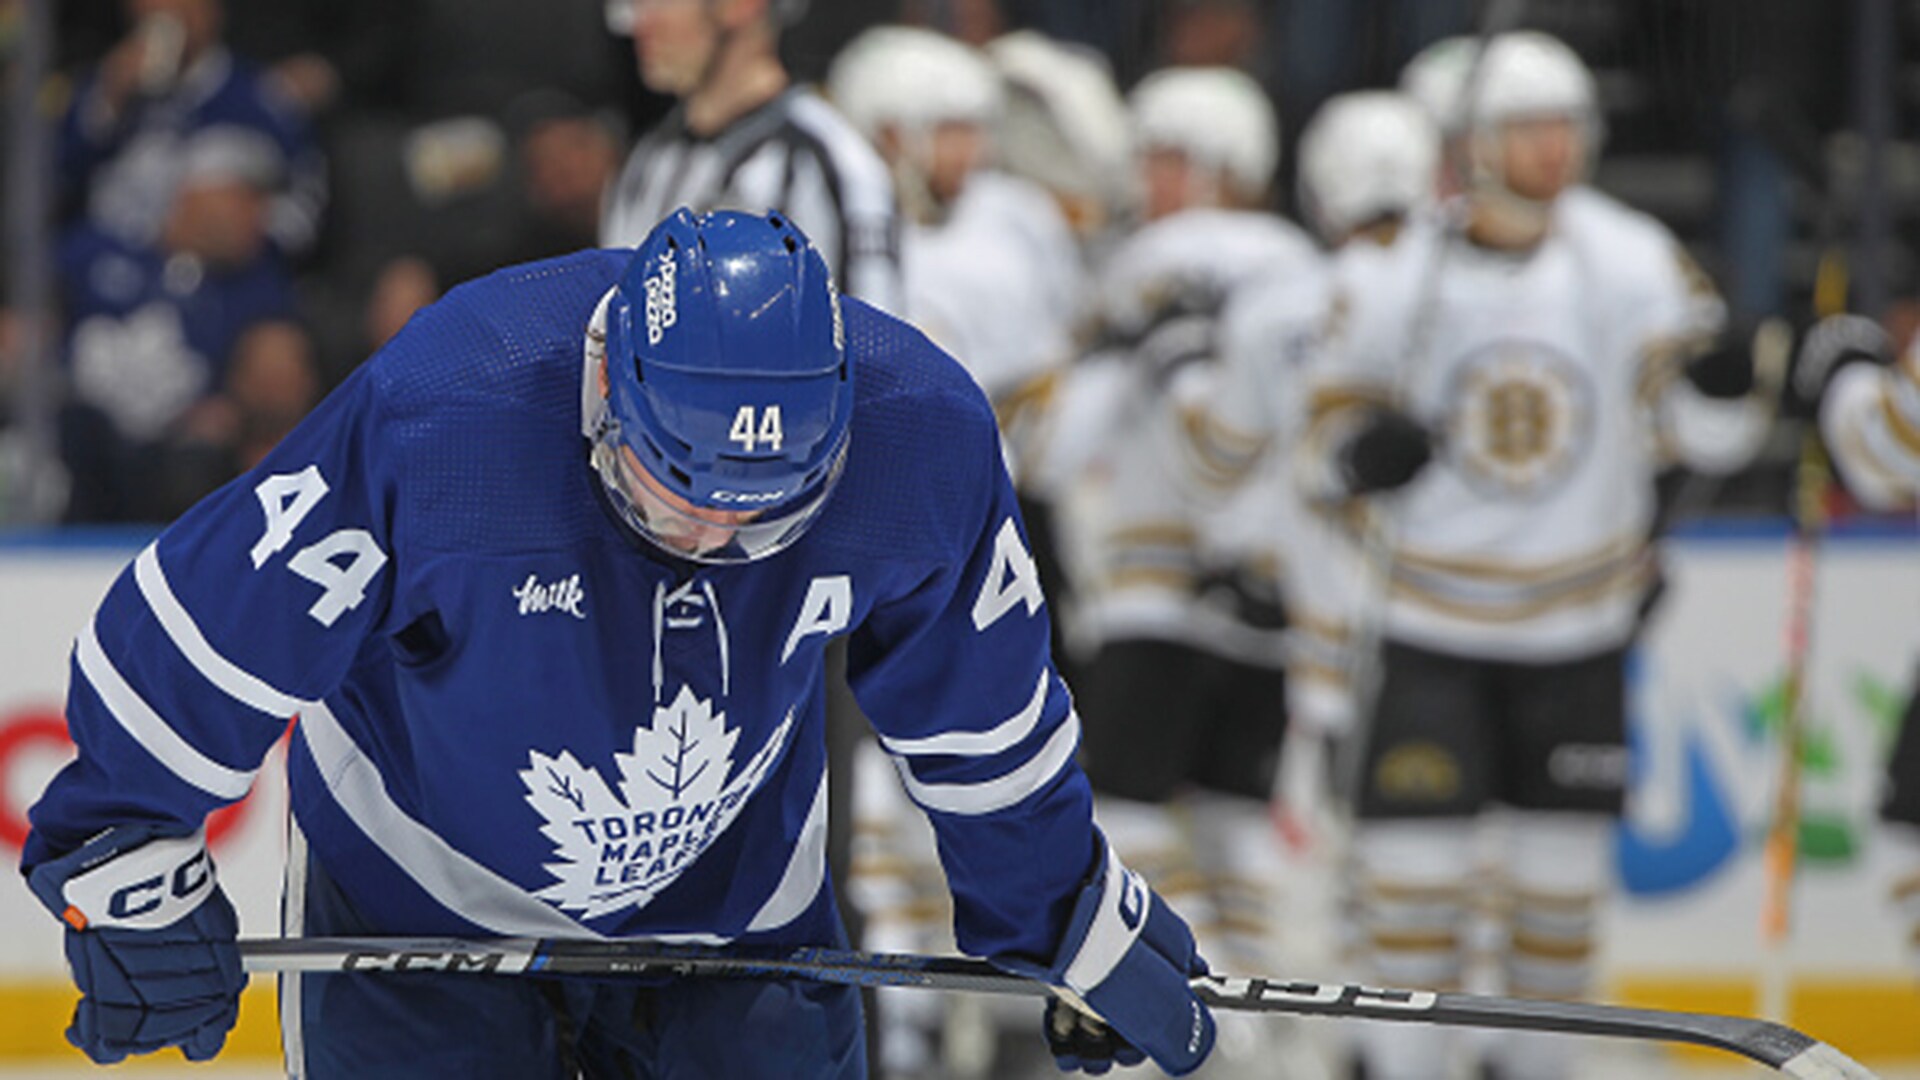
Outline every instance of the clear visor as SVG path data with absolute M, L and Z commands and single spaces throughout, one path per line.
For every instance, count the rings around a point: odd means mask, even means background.
M 591 460 L 612 502 L 625 521 L 646 540 L 670 555 L 705 564 L 738 564 L 760 559 L 786 548 L 804 532 L 824 504 L 844 465 L 846 453 L 844 443 L 825 477 L 809 497 L 771 509 L 731 511 L 696 506 L 666 489 L 639 461 L 631 450 L 612 437 L 596 440 Z

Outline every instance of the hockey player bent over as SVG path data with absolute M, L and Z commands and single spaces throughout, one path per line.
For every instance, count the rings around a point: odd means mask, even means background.
M 1443 989 L 1461 980 L 1475 817 L 1497 804 L 1514 811 L 1501 880 L 1510 897 L 1511 938 L 1503 960 L 1506 991 L 1524 996 L 1578 996 L 1588 992 L 1596 903 L 1608 885 L 1608 828 L 1620 809 L 1625 776 L 1623 660 L 1647 581 L 1654 469 L 1672 457 L 1709 472 L 1737 467 L 1757 446 L 1770 410 L 1747 397 L 1753 373 L 1744 351 L 1712 348 L 1722 317 L 1719 301 L 1663 226 L 1627 210 L 1596 216 L 1569 198 L 1597 147 L 1598 122 L 1590 73 L 1565 45 L 1538 33 L 1512 33 L 1490 43 L 1465 129 L 1454 134 L 1464 201 L 1459 225 L 1425 218 L 1391 247 L 1355 251 L 1337 262 L 1334 309 L 1307 437 L 1323 468 L 1315 486 L 1330 502 L 1397 490 L 1379 669 L 1357 794 L 1357 902 L 1371 978 Z M 1368 1031 L 1364 1056 L 1371 1080 L 1431 1077 L 1442 1054 L 1431 1030 Z M 1567 1076 L 1565 1043 L 1525 1035 L 1501 1043 L 1496 1069 L 1507 1080 Z
M 987 404 L 959 367 L 903 323 L 833 291 L 820 257 L 783 217 L 676 212 L 634 253 L 593 252 L 505 270 L 458 289 L 417 317 L 252 472 L 198 505 L 145 550 L 115 585 L 76 646 L 68 723 L 81 752 L 33 808 L 24 865 L 34 892 L 61 918 L 81 999 L 68 1037 L 101 1063 L 175 1044 L 197 1060 L 219 1051 L 243 986 L 233 917 L 203 848 L 205 814 L 244 795 L 267 749 L 296 714 L 289 765 L 294 834 L 288 933 L 665 938 L 797 945 L 839 942 L 823 860 L 826 808 L 820 649 L 848 635 L 852 685 L 940 837 L 962 949 L 1076 992 L 1112 1029 L 1058 1006 L 1046 1025 L 1063 1066 L 1152 1058 L 1169 1072 L 1190 1072 L 1212 1048 L 1213 1020 L 1186 985 L 1203 967 L 1186 926 L 1118 861 L 1091 821 L 1089 787 L 1073 760 L 1080 725 L 1047 659 L 1046 624 Z M 355 973 L 290 977 L 281 995 L 290 1069 L 309 1076 L 861 1076 L 865 1071 L 858 992 L 805 982 L 523 980 Z

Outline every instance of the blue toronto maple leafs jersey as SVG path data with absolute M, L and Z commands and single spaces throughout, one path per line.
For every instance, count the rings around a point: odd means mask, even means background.
M 801 943 L 832 939 L 832 897 L 824 881 L 826 810 L 822 647 L 849 634 L 849 681 L 915 800 L 932 815 L 956 904 L 958 940 L 970 953 L 1050 958 L 1095 851 L 1088 788 L 1074 761 L 1079 725 L 1047 658 L 1047 622 L 986 401 L 959 366 L 902 322 L 848 299 L 847 346 L 856 387 L 847 467 L 817 521 L 792 548 L 744 566 L 697 566 L 662 557 L 633 538 L 606 504 L 581 434 L 584 329 L 628 257 L 608 250 L 513 268 L 459 288 L 420 314 L 253 471 L 206 499 L 160 536 L 117 581 L 75 646 L 68 722 L 81 751 L 33 809 L 29 865 L 129 818 L 197 826 L 207 812 L 244 795 L 268 748 L 297 714 L 289 763 L 293 808 L 312 852 L 370 922 L 392 933 L 663 936 Z

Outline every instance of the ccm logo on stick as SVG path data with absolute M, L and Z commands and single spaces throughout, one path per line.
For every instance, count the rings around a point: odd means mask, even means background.
M 1261 979 L 1204 977 L 1197 982 L 1211 984 L 1222 998 L 1279 1001 L 1305 1005 L 1343 1005 L 1351 1008 L 1413 1012 L 1429 1011 L 1437 1005 L 1438 997 L 1433 992 L 1377 989 L 1364 986 L 1305 982 L 1271 982 Z
M 341 963 L 342 970 L 431 971 L 460 972 L 493 972 L 500 966 L 503 957 L 501 953 L 419 952 L 393 952 L 361 951 L 348 953 Z

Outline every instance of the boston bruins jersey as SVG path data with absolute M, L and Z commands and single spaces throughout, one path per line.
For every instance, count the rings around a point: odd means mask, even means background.
M 1322 730 L 1343 728 L 1351 718 L 1350 660 L 1347 649 L 1361 592 L 1359 552 L 1339 521 L 1305 499 L 1297 479 L 1299 446 L 1308 418 L 1309 384 L 1332 291 L 1324 258 L 1269 275 L 1236 293 L 1223 316 L 1221 356 L 1203 414 L 1189 414 L 1183 427 L 1194 450 L 1191 460 L 1201 487 L 1224 486 L 1229 503 L 1209 519 L 1217 526 L 1216 546 L 1241 555 L 1273 575 L 1286 609 L 1285 656 L 1289 716 Z
M 992 170 L 971 174 L 946 219 L 937 224 L 908 226 L 903 237 L 902 256 L 909 319 L 963 364 L 992 399 L 999 402 L 1067 357 L 1086 291 L 1085 276 L 1073 232 L 1048 193 L 1027 181 Z
M 1248 506 L 1209 487 L 1188 463 L 1193 456 L 1188 429 L 1205 406 L 1218 375 L 1220 320 L 1233 294 L 1253 282 L 1311 273 L 1320 259 L 1315 245 L 1293 225 L 1267 213 L 1194 208 L 1159 220 L 1131 236 L 1112 254 L 1096 285 L 1097 348 L 1073 373 L 1110 390 L 1104 426 L 1083 428 L 1082 505 L 1090 538 L 1092 610 L 1099 636 L 1201 637 L 1233 654 L 1260 648 L 1254 641 L 1237 644 L 1232 620 L 1209 619 L 1193 603 L 1202 574 L 1215 567 Z
M 1592 653 L 1626 641 L 1652 570 L 1653 474 L 1666 463 L 1719 472 L 1740 465 L 1757 449 L 1770 414 L 1756 399 L 1721 401 L 1702 396 L 1681 375 L 1684 363 L 1719 332 L 1725 312 L 1710 284 L 1658 222 L 1586 189 L 1562 196 L 1547 239 L 1528 253 L 1493 252 L 1457 238 L 1436 215 L 1416 221 L 1393 248 L 1355 248 L 1338 259 L 1323 362 L 1315 374 L 1309 451 L 1317 464 L 1309 484 L 1318 496 L 1336 501 L 1346 495 L 1334 457 L 1369 403 L 1394 401 L 1429 428 L 1436 440 L 1436 459 L 1393 499 L 1389 530 L 1393 564 L 1386 632 L 1402 640 L 1461 655 L 1545 661 Z
M 1918 339 L 1892 368 L 1881 368 L 1868 364 L 1852 364 L 1839 372 L 1821 402 L 1820 425 L 1826 445 L 1849 490 L 1860 500 L 1879 509 L 1911 504 L 1920 490 L 1920 343 Z

